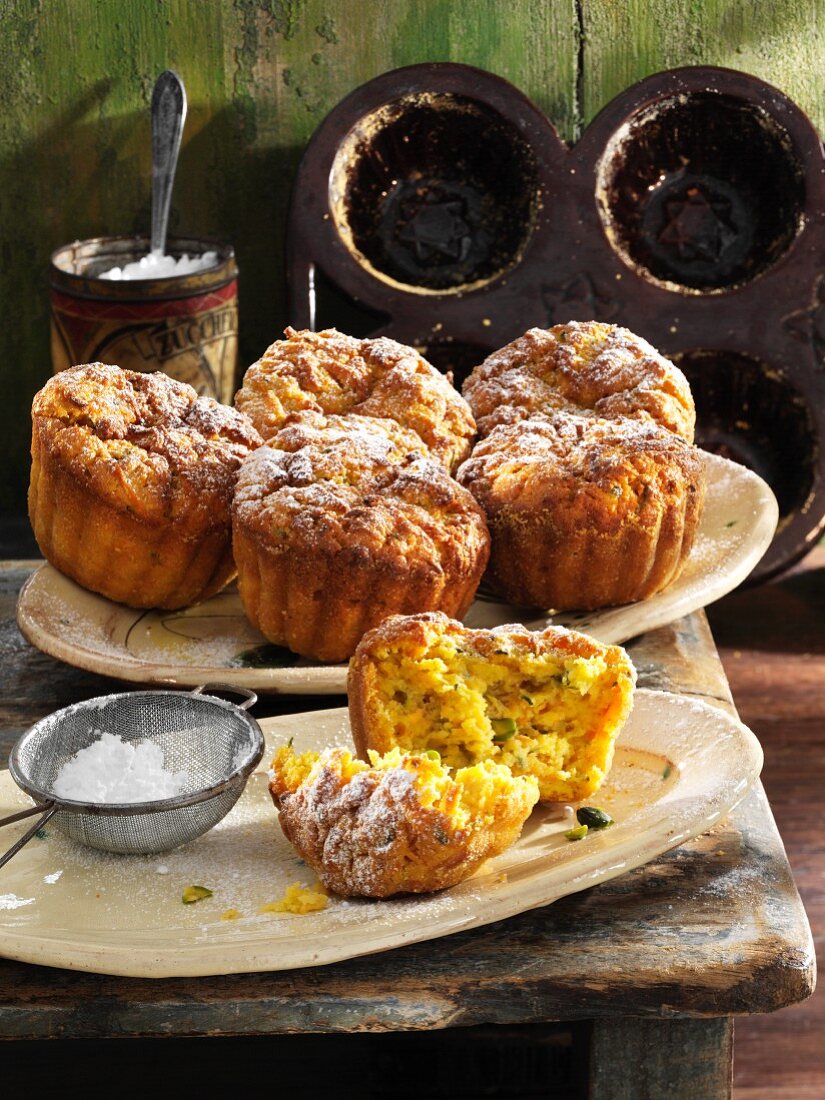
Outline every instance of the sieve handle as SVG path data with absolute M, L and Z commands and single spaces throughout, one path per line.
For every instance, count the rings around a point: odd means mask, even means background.
M 0 857 L 0 868 L 6 864 L 42 827 L 58 811 L 58 806 L 54 803 L 46 803 L 31 807 L 27 809 L 8 816 L 0 820 L 0 827 L 31 816 L 38 813 L 42 813 L 42 817 L 10 848 Z
M 212 693 L 218 690 L 230 694 L 242 695 L 244 702 L 237 704 L 239 709 L 246 710 L 250 709 L 257 701 L 258 697 L 254 691 L 238 686 L 219 683 L 209 683 L 196 687 L 190 694 L 197 695 L 207 693 Z

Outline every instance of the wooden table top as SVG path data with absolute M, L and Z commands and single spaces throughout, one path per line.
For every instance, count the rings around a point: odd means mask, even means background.
M 815 964 L 810 929 L 763 789 L 759 784 L 730 816 L 708 833 L 630 873 L 545 907 L 483 928 L 377 955 L 306 970 L 195 979 L 144 980 L 99 976 L 0 960 L 0 1037 L 67 1037 L 344 1032 L 424 1029 L 481 1023 L 513 1023 L 623 1016 L 707 1017 L 768 1012 L 805 999 L 813 990 Z M 123 688 L 118 682 L 73 669 L 34 650 L 17 631 L 13 616 L 18 590 L 36 563 L 0 563 L 0 646 L 3 674 L 0 696 L 0 752 L 4 759 L 17 736 L 39 717 L 78 700 Z M 734 706 L 703 612 L 629 643 L 641 686 L 696 696 L 732 712 Z M 264 698 L 255 713 L 260 716 L 329 706 L 333 699 L 282 696 Z

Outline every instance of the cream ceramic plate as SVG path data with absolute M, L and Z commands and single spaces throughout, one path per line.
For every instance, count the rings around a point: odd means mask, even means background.
M 102 973 L 149 977 L 206 975 L 288 969 L 334 962 L 484 925 L 555 900 L 630 870 L 709 828 L 739 802 L 760 773 L 763 755 L 754 734 L 721 710 L 679 696 L 639 690 L 631 717 L 621 734 L 612 771 L 595 800 L 617 820 L 613 827 L 571 844 L 559 832 L 549 810 L 536 810 L 515 847 L 488 863 L 469 881 L 437 895 L 376 902 L 331 900 L 327 910 L 307 915 L 258 914 L 261 905 L 279 897 L 292 881 L 310 885 L 314 878 L 281 836 L 263 772 L 256 773 L 233 812 L 207 836 L 162 857 L 112 856 L 78 846 L 47 826 L 44 838 L 32 840 L 0 873 L 0 955 L 23 961 Z M 292 736 L 299 751 L 350 741 L 347 711 L 341 709 L 264 720 L 269 752 Z M 0 774 L 0 817 L 28 804 L 5 771 Z M 213 897 L 188 907 L 181 903 L 181 889 L 193 883 L 213 889 Z M 1 831 L 4 848 L 29 825 L 26 820 Z M 229 908 L 241 911 L 240 919 L 220 919 Z
M 126 680 L 195 686 L 213 680 L 268 692 L 328 694 L 346 691 L 346 666 L 313 664 L 299 659 L 286 650 L 271 645 L 247 623 L 235 587 L 199 605 L 177 612 L 140 612 L 87 592 L 46 564 L 33 575 L 21 591 L 16 615 L 24 636 L 42 651 L 81 668 Z M 779 513 L 775 499 L 767 483 L 740 465 L 706 453 L 708 488 L 706 506 L 694 548 L 681 576 L 667 590 L 643 602 L 603 611 L 535 618 L 531 612 L 482 597 L 475 601 L 464 620 L 470 627 L 489 627 L 510 622 L 523 622 L 532 629 L 541 630 L 551 621 L 583 630 L 606 642 L 620 643 L 644 631 L 654 629 L 715 600 L 737 586 L 759 561 L 773 537 Z

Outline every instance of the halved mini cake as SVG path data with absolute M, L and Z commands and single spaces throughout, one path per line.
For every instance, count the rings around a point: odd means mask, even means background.
M 351 661 L 348 686 L 353 737 L 360 756 L 365 757 L 370 750 L 385 753 L 396 747 L 403 752 L 437 751 L 444 764 L 458 769 L 486 761 L 507 765 L 515 776 L 534 776 L 539 783 L 541 801 L 580 801 L 598 790 L 610 767 L 616 738 L 630 712 L 637 674 L 623 648 L 603 644 L 583 634 L 554 627 L 536 633 L 516 624 L 488 630 L 471 630 L 439 613 L 392 617 L 363 637 Z
M 441 764 L 436 753 L 416 754 L 393 749 L 383 756 L 371 751 L 369 765 L 342 748 L 297 754 L 284 745 L 272 761 L 270 790 L 286 837 L 327 888 L 343 896 L 387 897 L 399 894 L 432 892 L 456 884 L 471 875 L 485 860 L 502 852 L 518 838 L 524 823 L 538 799 L 538 784 L 531 777 L 515 778 L 507 768 L 487 760 L 453 773 Z

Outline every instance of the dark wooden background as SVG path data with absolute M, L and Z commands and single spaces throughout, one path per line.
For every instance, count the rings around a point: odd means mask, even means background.
M 0 298 L 4 309 L 0 332 L 0 429 L 5 451 L 0 516 L 21 514 L 26 502 L 30 398 L 50 374 L 46 271 L 50 251 L 71 239 L 147 230 L 150 198 L 148 106 L 155 77 L 166 67 L 175 67 L 186 83 L 190 106 L 170 228 L 182 234 L 218 236 L 235 244 L 241 270 L 241 367 L 248 365 L 287 323 L 282 260 L 285 211 L 295 167 L 305 143 L 327 112 L 354 87 L 388 69 L 421 61 L 457 61 L 484 67 L 516 83 L 547 113 L 565 139 L 573 141 L 596 112 L 629 84 L 659 69 L 686 64 L 718 64 L 749 71 L 787 91 L 825 130 L 821 75 L 825 67 L 825 0 L 507 0 L 393 0 L 385 4 L 354 0 L 0 0 Z

